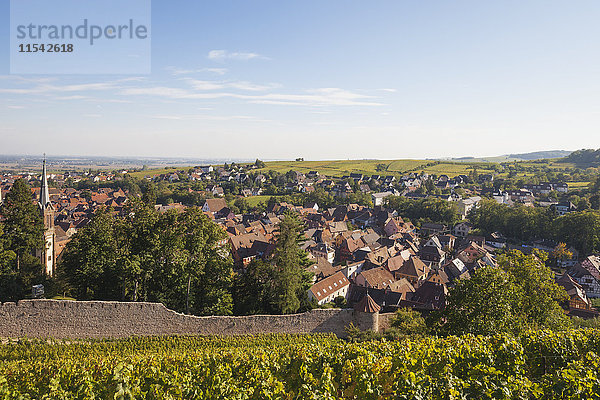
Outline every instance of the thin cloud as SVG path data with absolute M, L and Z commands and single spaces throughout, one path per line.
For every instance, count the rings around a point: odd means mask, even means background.
M 174 67 L 167 67 L 166 70 L 170 71 L 172 75 L 178 76 L 179 75 L 188 75 L 202 73 L 209 73 L 222 76 L 226 74 L 229 71 L 225 68 L 212 68 L 190 69 L 185 69 Z
M 184 89 L 165 87 L 147 87 L 145 88 L 129 88 L 121 91 L 121 95 L 157 96 L 175 99 L 189 99 L 191 100 L 228 98 L 237 99 L 259 104 L 314 106 L 381 106 L 385 104 L 374 101 L 372 96 L 363 95 L 339 88 L 319 88 L 310 90 L 300 94 L 278 93 L 256 94 L 244 94 L 228 92 L 204 92 L 200 93 Z
M 208 59 L 215 61 L 235 60 L 239 60 L 244 61 L 254 59 L 266 59 L 266 57 L 259 55 L 261 54 L 250 52 L 232 52 L 225 50 L 211 50 L 208 54 Z
M 257 118 L 253 116 L 241 115 L 224 116 L 208 115 L 152 115 L 151 118 L 155 119 L 159 119 L 181 121 L 220 121 L 243 120 L 251 121 L 256 122 L 271 122 L 270 120 Z
M 280 87 L 280 85 L 272 84 L 263 85 L 259 84 L 255 84 L 250 82 L 244 81 L 208 81 L 202 80 L 186 79 L 186 82 L 192 87 L 197 90 L 203 91 L 218 90 L 231 89 L 235 89 L 245 91 L 265 91 L 273 89 Z

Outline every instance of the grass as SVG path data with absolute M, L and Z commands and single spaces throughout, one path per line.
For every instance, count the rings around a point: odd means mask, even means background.
M 567 182 L 568 185 L 570 189 L 575 189 L 586 188 L 589 186 L 590 182 Z
M 453 176 L 463 174 L 468 174 L 473 168 L 472 164 L 467 163 L 444 161 L 439 162 L 432 160 L 335 160 L 331 161 L 305 161 L 301 162 L 291 161 L 284 161 L 266 162 L 267 166 L 263 170 L 271 170 L 282 173 L 292 170 L 304 173 L 315 170 L 326 176 L 339 177 L 347 175 L 351 173 L 361 173 L 365 175 L 391 175 L 398 176 L 403 175 L 409 172 L 419 172 L 423 171 L 432 174 L 448 174 Z M 478 163 L 477 167 L 479 173 L 487 173 L 493 170 L 486 168 L 485 164 Z M 378 165 L 384 165 L 384 169 L 378 170 Z
M 151 176 L 151 177 L 160 175 L 173 173 L 182 170 L 187 170 L 191 167 L 165 167 L 167 168 L 153 169 L 146 170 L 134 172 L 129 173 L 130 176 L 139 178 L 143 178 L 147 176 Z
M 253 196 L 244 198 L 244 199 L 250 207 L 255 207 L 261 202 L 266 204 L 270 197 L 272 197 L 273 196 L 265 195 L 262 195 L 258 196 Z

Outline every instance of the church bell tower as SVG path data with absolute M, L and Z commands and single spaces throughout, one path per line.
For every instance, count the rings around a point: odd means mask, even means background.
M 43 217 L 44 225 L 44 247 L 40 253 L 40 259 L 44 268 L 46 275 L 51 277 L 54 273 L 55 267 L 55 254 L 54 256 L 55 243 L 54 209 L 50 200 L 48 184 L 47 180 L 46 161 L 44 156 L 39 202 L 39 206 Z

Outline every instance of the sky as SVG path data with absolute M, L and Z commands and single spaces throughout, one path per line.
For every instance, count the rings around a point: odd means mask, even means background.
M 151 74 L 10 75 L 9 0 L 0 1 L 0 154 L 28 154 L 255 159 L 381 159 L 485 156 L 556 149 L 600 148 L 600 3 L 596 0 L 560 1 L 552 0 L 484 1 L 478 0 L 430 1 L 252 0 L 224 1 L 152 0 L 151 49 Z

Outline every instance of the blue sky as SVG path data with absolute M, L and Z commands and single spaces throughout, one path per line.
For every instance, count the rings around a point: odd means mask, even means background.
M 159 156 L 284 159 L 412 158 L 492 155 L 550 149 L 598 148 L 600 119 L 600 1 L 401 1 L 211 1 L 157 0 L 152 2 L 152 74 L 144 75 L 9 75 L 8 0 L 0 0 L 0 91 L 0 153 L 76 155 Z

